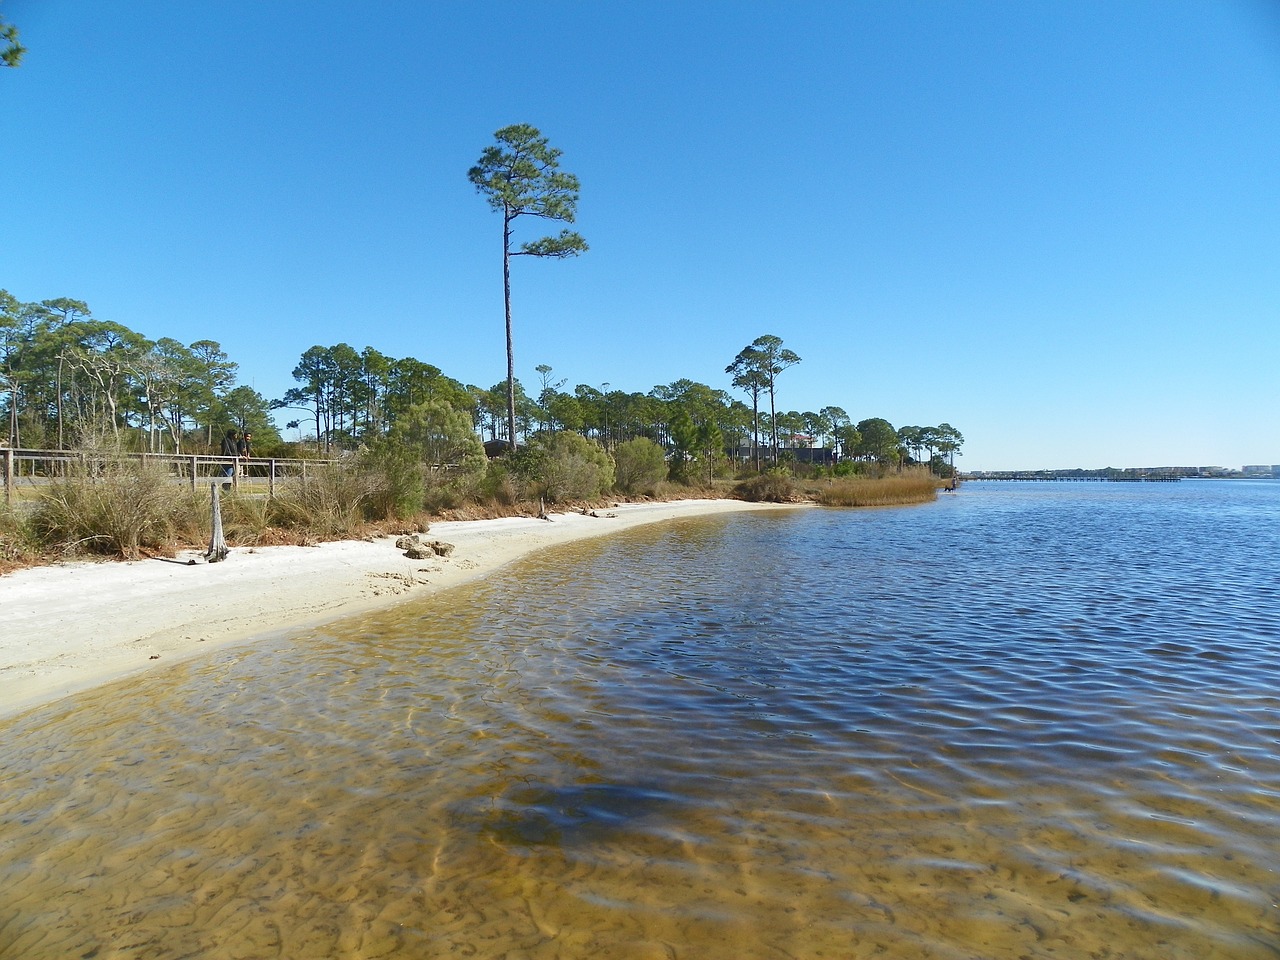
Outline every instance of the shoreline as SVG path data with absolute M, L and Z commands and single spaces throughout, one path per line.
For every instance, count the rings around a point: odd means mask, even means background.
M 338 541 L 309 546 L 238 547 L 222 563 L 208 564 L 200 551 L 183 551 L 175 560 L 86 561 L 17 570 L 0 578 L 0 720 L 152 668 L 171 665 L 225 647 L 298 630 L 437 593 L 477 579 L 544 548 L 673 519 L 749 511 L 791 509 L 795 506 L 727 500 L 689 500 L 619 505 L 592 517 L 576 513 L 550 514 L 550 521 L 527 517 L 435 522 L 423 539 L 444 541 L 456 547 L 449 558 L 408 559 L 390 536 L 367 541 Z

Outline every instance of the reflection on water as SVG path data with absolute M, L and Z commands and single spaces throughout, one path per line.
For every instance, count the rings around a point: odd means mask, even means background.
M 1280 484 L 972 486 L 932 506 L 899 511 L 806 511 L 679 523 L 549 553 L 487 582 L 357 622 L 117 685 L 0 726 L 0 957 L 264 957 L 753 958 L 1278 957 L 1280 943 Z

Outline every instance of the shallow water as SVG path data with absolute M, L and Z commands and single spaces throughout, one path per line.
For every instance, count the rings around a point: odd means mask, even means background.
M 903 510 L 777 512 L 673 523 L 546 553 L 480 584 L 370 618 L 142 677 L 0 724 L 0 958 L 355 957 L 663 958 L 1280 957 L 1280 483 L 1177 484 L 973 484 L 933 505 Z

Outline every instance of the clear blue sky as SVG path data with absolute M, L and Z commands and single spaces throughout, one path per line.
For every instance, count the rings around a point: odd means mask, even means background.
M 68 296 L 152 338 L 216 339 L 240 365 L 241 380 L 270 398 L 281 396 L 304 349 L 343 342 L 434 363 L 456 379 L 488 387 L 505 378 L 499 222 L 465 176 L 498 127 L 523 121 L 539 126 L 583 184 L 577 226 L 592 248 L 578 260 L 515 262 L 516 374 L 534 390 L 541 362 L 567 381 L 641 392 L 685 376 L 728 390 L 724 367 L 758 334 L 775 333 L 804 360 L 779 380 L 779 407 L 804 411 L 832 405 L 899 425 L 950 422 L 965 434 L 964 469 L 1280 463 L 1280 7 L 1262 0 L 995 2 L 371 2 L 0 0 L 30 51 L 20 69 L 0 71 L 4 228 L 0 235 L 0 285 L 23 301 Z

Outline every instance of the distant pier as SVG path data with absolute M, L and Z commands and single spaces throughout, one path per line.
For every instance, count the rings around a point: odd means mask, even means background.
M 1064 474 L 986 474 L 978 476 L 962 475 L 961 480 L 984 480 L 1026 482 L 1119 482 L 1132 483 L 1155 482 L 1177 482 L 1184 478 L 1176 476 L 1087 476 Z

